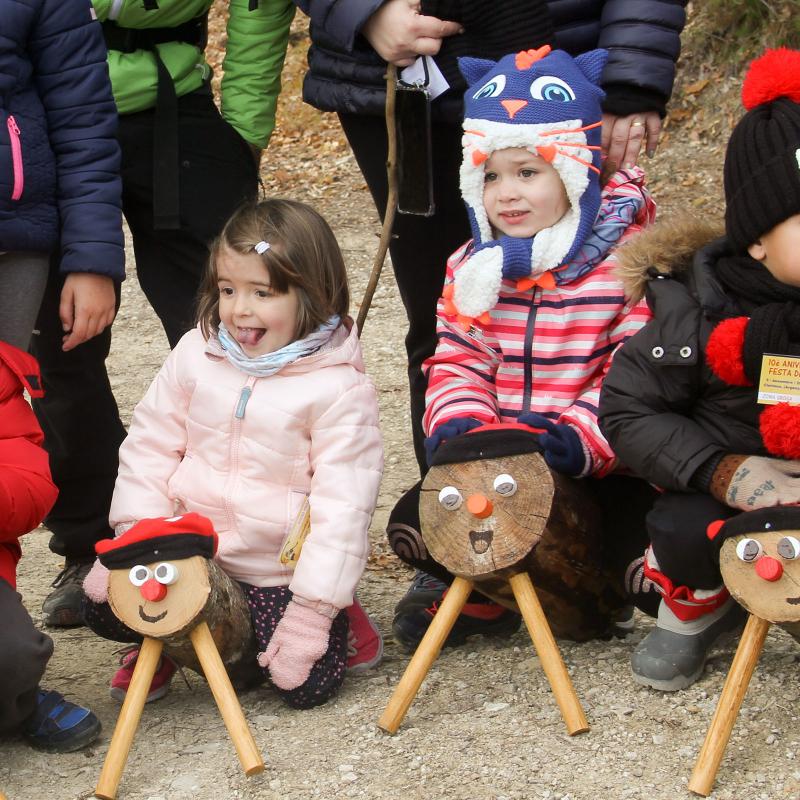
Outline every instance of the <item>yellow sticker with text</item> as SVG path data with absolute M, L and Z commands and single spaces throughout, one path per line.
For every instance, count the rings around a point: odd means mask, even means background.
M 770 405 L 784 402 L 792 404 L 800 404 L 800 358 L 775 354 L 763 354 L 757 401 L 762 404 Z
M 286 566 L 295 567 L 299 558 L 303 544 L 310 530 L 310 503 L 306 497 L 295 519 L 283 545 L 279 557 L 280 563 Z

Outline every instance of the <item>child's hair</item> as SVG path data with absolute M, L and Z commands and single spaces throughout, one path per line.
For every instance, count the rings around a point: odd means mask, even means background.
M 257 254 L 256 246 L 262 241 L 270 245 L 260 256 L 268 274 L 271 289 L 281 295 L 294 286 L 298 296 L 298 315 L 296 339 L 302 339 L 335 314 L 344 319 L 349 309 L 349 294 L 346 270 L 342 254 L 332 230 L 321 215 L 305 203 L 284 199 L 271 199 L 239 207 L 212 245 L 208 265 L 199 291 L 198 320 L 205 339 L 217 332 L 220 322 L 217 260 L 223 248 L 242 254 Z

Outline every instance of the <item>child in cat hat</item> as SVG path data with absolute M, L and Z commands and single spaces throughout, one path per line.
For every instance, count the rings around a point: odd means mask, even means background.
M 424 364 L 428 377 L 424 425 L 429 460 L 440 443 L 485 423 L 520 422 L 546 431 L 540 440 L 550 468 L 577 478 L 601 478 L 615 471 L 618 460 L 596 424 L 600 386 L 614 352 L 648 320 L 650 314 L 645 302 L 631 303 L 613 272 L 615 247 L 653 220 L 656 207 L 644 188 L 644 174 L 637 168 L 618 171 L 600 188 L 601 89 L 598 84 L 607 58 L 606 50 L 595 50 L 575 57 L 547 48 L 508 55 L 497 62 L 465 58 L 458 62 L 470 85 L 466 93 L 461 183 L 474 237 L 450 257 L 439 307 L 437 352 Z M 402 644 L 412 650 L 426 630 L 446 585 L 421 573 L 396 609 L 393 631 Z M 418 531 L 415 488 L 399 502 L 390 519 L 388 537 L 399 556 L 414 552 L 422 557 L 406 559 L 424 570 L 427 555 Z M 488 610 L 477 596 L 457 623 L 453 633 L 514 632 L 519 619 L 503 609 Z M 629 495 L 625 479 L 604 482 L 603 496 Z M 613 535 L 621 542 L 628 528 L 637 539 L 641 525 L 616 520 Z M 651 497 L 645 486 L 638 496 Z
M 651 230 L 620 252 L 623 274 L 634 297 L 646 296 L 655 318 L 619 352 L 603 385 L 600 426 L 622 461 L 663 491 L 646 520 L 651 542 L 643 569 L 662 595 L 657 626 L 634 651 L 631 664 L 636 681 L 665 691 L 689 686 L 701 675 L 710 647 L 739 626 L 743 615 L 721 582 L 717 545 L 707 536 L 707 524 L 752 510 L 800 503 L 800 408 L 793 404 L 761 405 L 757 389 L 767 355 L 800 357 L 800 52 L 782 49 L 768 51 L 749 67 L 741 94 L 747 112 L 731 134 L 724 163 L 725 236 L 689 220 Z

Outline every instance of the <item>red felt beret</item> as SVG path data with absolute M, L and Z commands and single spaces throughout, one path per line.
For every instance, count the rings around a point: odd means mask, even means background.
M 202 515 L 192 512 L 177 516 L 142 519 L 118 538 L 101 540 L 94 545 L 100 562 L 109 569 L 129 568 L 138 564 L 146 564 L 161 560 L 180 560 L 196 555 L 211 559 L 217 550 L 217 535 L 210 520 Z

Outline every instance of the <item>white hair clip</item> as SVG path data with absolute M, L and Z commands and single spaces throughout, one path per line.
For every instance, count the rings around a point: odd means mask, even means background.
M 254 248 L 256 253 L 261 254 L 265 252 L 270 248 L 270 244 L 264 240 L 257 242 Z

